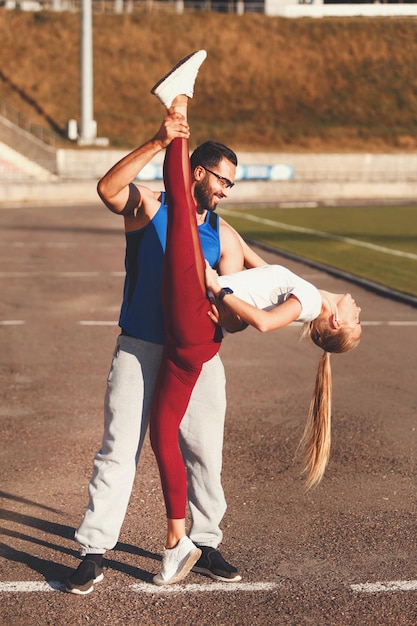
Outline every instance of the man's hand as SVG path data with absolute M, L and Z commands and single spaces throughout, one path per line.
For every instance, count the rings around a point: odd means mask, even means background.
M 190 135 L 190 131 L 188 123 L 184 116 L 174 111 L 166 116 L 160 128 L 154 137 L 154 140 L 159 142 L 162 148 L 166 148 L 171 143 L 174 138 L 183 138 L 188 139 Z

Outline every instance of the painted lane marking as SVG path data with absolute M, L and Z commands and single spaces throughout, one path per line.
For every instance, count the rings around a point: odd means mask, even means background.
M 11 581 L 7 582 L 0 582 L 0 592 L 7 593 L 41 592 L 48 592 L 65 589 L 64 583 L 57 581 Z
M 115 277 L 124 277 L 126 272 L 118 271 L 106 272 L 106 273 L 98 271 L 73 271 L 51 272 L 41 272 L 15 271 L 13 272 L 0 272 L 0 278 L 29 278 L 43 276 L 68 277 L 78 277 L 83 278 L 98 277 L 105 274 Z
M 417 321 L 410 320 L 408 321 L 361 321 L 361 326 L 405 326 L 403 327 L 412 326 L 417 326 Z
M 347 237 L 308 228 L 291 225 L 249 214 L 243 213 L 239 211 L 234 211 L 223 209 L 218 212 L 231 216 L 238 216 L 249 221 L 267 225 L 283 230 L 294 232 L 298 232 L 306 234 L 311 234 L 326 239 L 343 242 L 357 247 L 361 247 L 391 255 L 410 259 L 417 260 L 417 254 L 410 253 L 394 249 Z
M 88 277 L 97 277 L 101 275 L 99 271 L 64 271 L 60 272 L 0 272 L 0 278 L 29 278 L 42 276 L 69 277 Z M 114 275 L 111 272 L 110 275 Z
M 233 592 L 238 591 L 253 592 L 272 591 L 280 588 L 284 585 L 277 583 L 270 583 L 266 582 L 262 583 L 222 582 L 210 582 L 212 583 L 195 584 L 158 586 L 153 584 L 145 583 L 140 583 L 131 585 L 131 589 L 137 593 L 148 593 L 153 594 L 202 592 Z
M 34 272 L 0 272 L 0 278 L 18 278 L 31 277 L 35 277 L 41 275 L 40 273 Z
M 284 585 L 277 583 L 243 583 L 239 582 L 235 583 L 227 583 L 213 582 L 202 584 L 174 585 L 159 587 L 150 583 L 141 583 L 130 585 L 130 589 L 136 593 L 160 594 L 175 593 L 206 592 L 234 592 L 238 591 L 251 592 L 263 592 L 272 591 L 280 589 Z M 51 580 L 53 581 L 16 581 L 0 582 L 0 593 L 29 593 L 40 592 L 65 591 L 65 582 Z
M 117 326 L 119 322 L 115 321 L 94 321 L 96 320 L 90 321 L 86 320 L 82 320 L 78 322 L 78 324 L 84 326 Z
M 8 246 L 14 248 L 63 248 L 61 249 L 68 248 L 72 248 L 79 247 L 79 244 L 72 243 L 66 242 L 22 242 L 17 241 L 13 242 L 2 242 L 4 247 Z
M 100 272 L 96 271 L 87 272 L 83 271 L 67 271 L 65 272 L 58 272 L 54 273 L 55 276 L 62 277 L 98 277 Z
M 71 242 L 37 242 L 39 241 L 25 242 L 15 241 L 13 242 L 2 242 L 2 247 L 21 248 L 47 248 L 72 249 L 76 248 L 83 247 L 83 243 Z M 89 247 L 100 248 L 108 248 L 113 247 L 113 243 L 97 242 L 93 245 L 89 241 Z
M 213 582 L 204 584 L 172 585 L 158 587 L 150 583 L 139 583 L 130 585 L 130 589 L 135 593 L 161 594 L 178 593 L 213 592 L 267 592 L 276 591 L 282 588 L 284 584 L 271 582 L 249 583 L 230 583 Z M 12 581 L 0 582 L 0 593 L 27 593 L 42 592 L 65 591 L 65 584 L 61 581 Z M 373 594 L 380 593 L 391 593 L 399 591 L 417 591 L 417 580 L 400 580 L 370 583 L 356 584 L 349 585 L 352 592 Z
M 408 581 L 391 581 L 371 583 L 358 584 L 354 584 L 350 585 L 351 590 L 358 593 L 378 593 L 383 592 L 406 591 L 413 591 L 417 590 L 417 580 L 412 580 Z
M 401 327 L 412 327 L 417 326 L 417 320 L 398 321 L 391 321 L 361 321 L 361 326 L 378 326 Z M 94 327 L 95 326 L 99 327 L 110 326 L 118 326 L 118 321 L 98 320 L 80 320 L 77 325 Z M 22 325 L 26 324 L 26 320 L 0 320 L 0 326 L 9 326 Z M 297 326 L 302 326 L 303 322 L 294 322 L 290 325 Z
M 417 320 L 411 320 L 407 321 L 361 321 L 361 326 L 400 326 L 404 327 L 413 326 L 417 326 Z M 81 320 L 77 323 L 80 325 L 87 326 L 117 326 L 119 322 L 113 321 L 85 320 Z M 291 326 L 302 326 L 304 322 L 292 322 Z
M 394 327 L 398 326 L 402 327 L 417 326 L 417 320 L 397 321 L 360 321 L 361 326 L 387 326 Z M 298 322 L 296 321 L 291 323 L 292 326 L 303 326 L 303 322 Z

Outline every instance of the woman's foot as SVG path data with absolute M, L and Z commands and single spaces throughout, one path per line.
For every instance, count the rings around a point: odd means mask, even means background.
M 183 59 L 172 68 L 169 73 L 157 82 L 151 90 L 151 93 L 155 95 L 166 108 L 170 109 L 175 98 L 180 95 L 184 95 L 189 98 L 193 98 L 194 88 L 194 84 L 200 67 L 206 58 L 208 53 L 204 50 L 199 50 L 189 55 Z
M 183 536 L 174 548 L 170 549 L 165 548 L 163 554 L 162 569 L 161 573 L 154 576 L 153 581 L 157 586 L 173 584 L 185 578 L 191 569 L 201 556 L 202 552 L 187 536 Z

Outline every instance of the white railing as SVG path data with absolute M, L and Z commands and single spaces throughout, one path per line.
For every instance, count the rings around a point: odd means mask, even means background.
M 92 8 L 94 13 L 108 14 L 113 13 L 120 14 L 169 12 L 181 14 L 187 11 L 210 11 L 226 13 L 264 12 L 264 5 L 263 0 L 252 0 L 248 2 L 241 0 L 92 0 Z M 76 12 L 80 10 L 81 0 L 5 0 L 4 7 L 9 10 L 20 9 L 18 10 L 37 11 L 44 10 Z
M 56 145 L 56 135 L 49 129 L 38 124 L 32 122 L 27 116 L 0 99 L 0 116 L 22 129 L 43 143 L 53 147 Z
M 417 16 L 417 0 L 390 2 L 360 2 L 351 4 L 341 2 L 331 3 L 321 0 L 92 0 L 92 8 L 94 13 L 147 13 L 168 12 L 181 14 L 188 11 L 208 11 L 240 14 L 253 12 L 262 13 L 271 16 L 279 16 L 288 18 L 309 17 L 315 18 L 330 17 L 354 17 L 358 16 L 379 17 Z M 32 11 L 46 10 L 75 12 L 80 10 L 81 0 L 0 0 L 0 3 L 10 10 L 14 9 Z

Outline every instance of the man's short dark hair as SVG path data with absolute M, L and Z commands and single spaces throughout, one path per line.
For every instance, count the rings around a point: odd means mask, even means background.
M 222 159 L 228 159 L 233 165 L 237 166 L 238 163 L 236 154 L 228 147 L 221 143 L 213 141 L 206 141 L 195 149 L 190 158 L 191 168 L 192 172 L 198 166 L 212 167 L 218 165 Z

